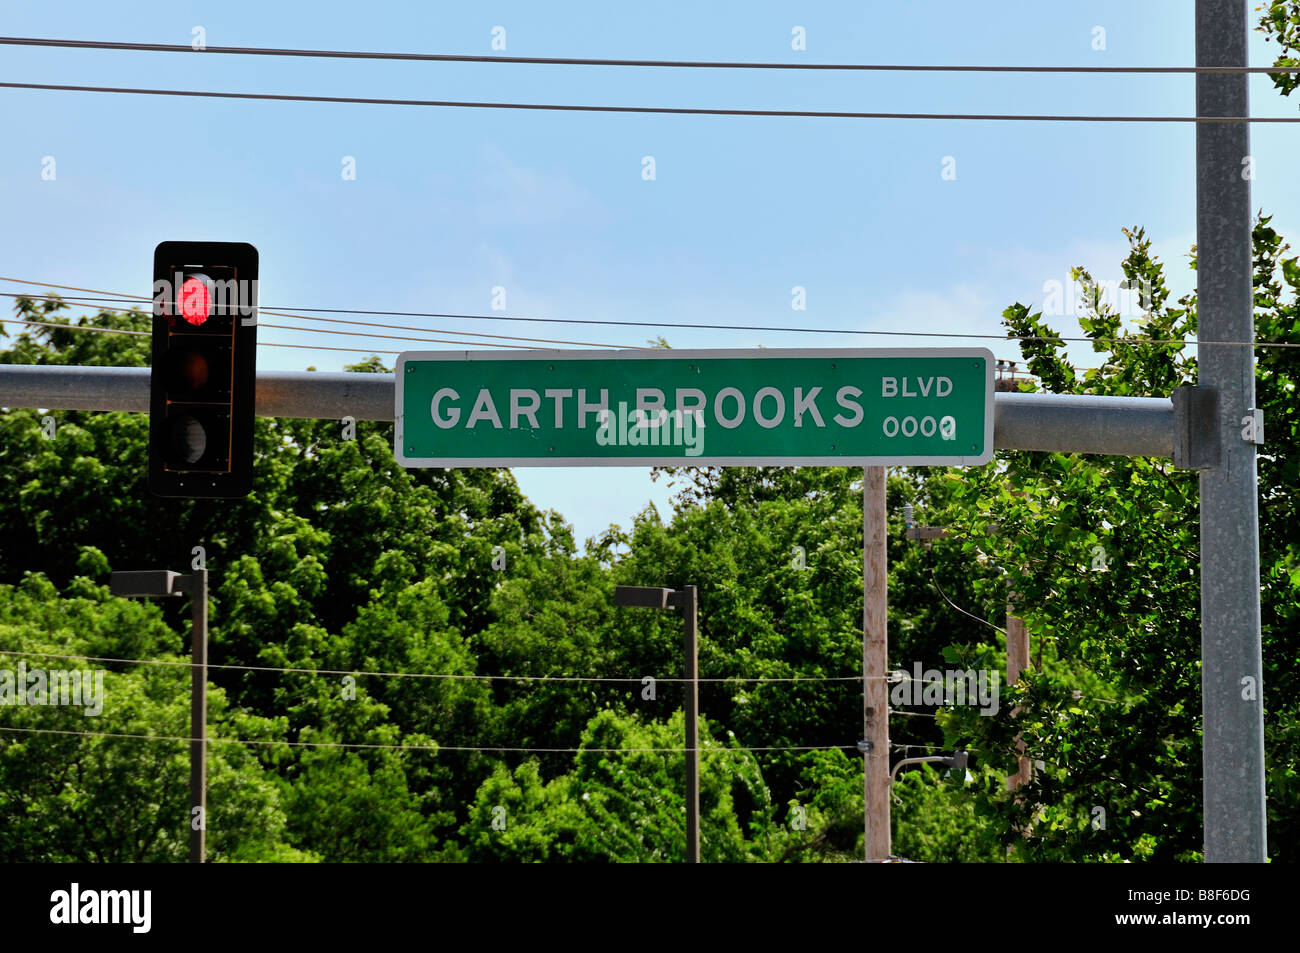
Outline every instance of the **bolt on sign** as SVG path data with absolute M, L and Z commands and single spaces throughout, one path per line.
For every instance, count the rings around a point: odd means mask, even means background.
M 985 348 L 957 349 L 812 349 L 414 352 L 401 353 L 396 366 L 395 457 L 405 467 L 543 466 L 980 465 L 993 455 L 993 354 Z

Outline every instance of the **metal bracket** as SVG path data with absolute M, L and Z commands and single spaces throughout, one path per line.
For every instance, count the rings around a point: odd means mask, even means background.
M 1218 467 L 1220 463 L 1219 420 L 1219 394 L 1216 388 L 1187 385 L 1175 388 L 1172 395 L 1175 421 L 1173 464 L 1180 469 L 1203 470 Z

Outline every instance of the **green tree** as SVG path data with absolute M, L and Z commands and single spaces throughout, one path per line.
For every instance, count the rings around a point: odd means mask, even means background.
M 113 862 L 185 861 L 189 853 L 189 669 L 176 636 L 163 624 L 157 607 L 114 598 L 86 577 L 78 577 L 63 595 L 42 575 L 30 575 L 16 586 L 0 586 L 0 667 L 16 673 L 20 659 L 26 667 L 102 673 L 101 707 L 0 705 L 0 858 L 10 862 L 94 861 Z M 291 846 L 281 784 L 244 745 L 212 744 L 208 757 L 208 848 L 213 861 L 287 861 L 315 859 L 313 854 Z M 223 691 L 216 689 L 209 694 L 209 723 L 214 734 L 265 742 L 278 740 L 283 727 L 274 721 L 230 709 Z M 124 646 L 162 665 L 102 664 L 62 656 L 97 656 Z
M 603 710 L 589 721 L 570 772 L 545 783 L 534 760 L 525 761 L 512 771 L 500 765 L 480 789 L 464 831 L 468 859 L 504 861 L 681 862 L 685 857 L 684 720 L 679 712 L 662 722 L 643 722 L 636 717 Z M 700 723 L 701 766 L 700 779 L 701 853 L 704 862 L 740 862 L 770 857 L 772 813 L 766 804 L 741 816 L 736 807 L 736 792 L 745 791 L 747 802 L 762 797 L 762 779 L 752 754 L 715 742 L 706 723 Z
M 997 464 L 969 472 L 956 488 L 947 519 L 965 533 L 964 552 L 1006 568 L 1006 583 L 988 580 L 978 586 L 985 601 L 1001 601 L 1008 586 L 1021 596 L 1021 613 L 1043 654 L 1043 667 L 1024 676 L 994 719 L 956 710 L 943 723 L 953 742 L 968 743 L 1008 774 L 1014 769 L 1017 732 L 1039 765 L 1032 782 L 1011 796 L 995 789 L 982 793 L 982 810 L 998 817 L 1008 843 L 1027 859 L 1112 860 L 1190 860 L 1199 858 L 1201 841 L 1200 615 L 1196 476 L 1156 459 L 1032 453 L 1000 454 Z M 1300 652 L 1297 494 L 1298 435 L 1294 395 L 1298 365 L 1293 349 L 1259 347 L 1256 401 L 1266 412 L 1268 442 L 1259 459 L 1265 721 L 1271 858 L 1294 861 L 1297 720 L 1295 659 Z M 1127 331 L 1084 269 L 1075 271 L 1085 288 L 1083 326 L 1104 362 L 1079 378 L 1064 359 L 1059 335 L 1019 303 L 1003 313 L 1011 334 L 1036 338 L 1021 345 L 1044 389 L 1057 393 L 1165 395 L 1196 378 L 1196 363 L 1182 346 L 1149 342 L 1184 339 L 1196 329 L 1196 294 L 1173 302 L 1148 240 L 1139 228 L 1128 232 L 1132 248 L 1122 267 L 1128 280 L 1150 282 L 1151 295 L 1135 332 Z M 1261 341 L 1296 340 L 1300 270 L 1265 216 L 1254 225 L 1256 336 Z M 996 537 L 983 532 L 993 521 L 1000 525 Z

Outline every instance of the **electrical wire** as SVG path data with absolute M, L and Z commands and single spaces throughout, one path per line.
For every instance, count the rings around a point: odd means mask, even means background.
M 68 330 L 150 337 L 149 333 L 124 329 L 104 328 L 82 325 L 69 325 L 53 322 L 48 322 L 20 319 L 0 319 L 0 324 L 12 324 L 37 326 Z
M 525 341 L 553 344 L 568 344 L 586 347 L 637 350 L 648 350 L 642 346 L 617 345 L 553 339 L 544 339 L 505 335 L 393 325 L 374 322 L 352 321 L 258 309 L 259 314 L 297 318 L 301 320 L 373 327 L 395 330 L 409 330 L 477 337 L 507 341 Z M 141 313 L 137 304 L 128 296 L 109 298 L 99 298 L 80 296 L 64 296 L 53 294 L 0 292 L 0 296 L 46 301 L 60 301 L 82 307 L 93 307 L 100 311 L 124 314 Z M 418 338 L 359 332 L 352 332 L 320 328 L 304 328 L 258 321 L 260 327 L 306 331 L 311 333 L 334 334 L 404 340 L 473 345 L 486 345 L 490 342 L 448 340 L 435 338 Z M 121 303 L 132 304 L 132 308 L 109 307 L 94 302 L 117 301 Z M 527 345 L 497 344 L 498 347 L 521 347 L 525 349 L 548 350 Z M 145 299 L 139 304 L 150 304 L 151 300 Z
M 675 747 L 636 747 L 618 748 L 596 747 L 545 747 L 412 745 L 295 741 L 215 737 L 197 738 L 178 736 L 126 733 L 83 731 L 10 726 L 0 726 L 0 731 L 84 737 L 101 737 L 173 742 L 216 744 L 236 744 L 273 747 L 277 746 L 376 750 L 385 749 L 406 751 L 553 754 L 601 753 L 606 754 L 641 753 L 680 753 L 697 752 L 701 754 L 724 753 L 842 750 L 856 747 L 852 745 L 792 746 L 768 746 L 731 748 L 720 746 L 704 746 L 697 748 Z
M 587 347 L 621 349 L 648 349 L 641 346 L 635 346 L 555 339 L 547 339 L 452 330 L 328 318 L 258 308 L 259 314 L 321 322 L 382 328 L 392 330 L 409 330 L 440 334 L 444 333 L 462 336 L 544 343 L 577 345 Z M 79 291 L 90 291 L 97 295 L 108 295 L 112 297 L 102 297 L 46 295 L 31 293 L 0 293 L 0 296 L 48 300 L 55 299 L 90 306 L 95 302 L 103 302 L 152 304 L 152 299 L 142 296 L 80 288 L 50 283 L 0 277 L 0 281 Z M 137 309 L 126 309 L 107 307 L 99 310 L 127 313 Z
M 483 346 L 489 346 L 487 342 L 471 342 L 432 338 L 419 338 L 362 332 L 352 332 L 329 329 L 306 328 L 261 322 L 257 326 L 269 328 L 302 331 L 310 333 L 344 335 L 372 338 L 382 338 L 420 342 Z M 11 323 L 32 325 L 70 330 L 81 330 L 105 333 L 115 333 L 147 337 L 151 336 L 149 332 L 104 328 L 82 325 L 67 325 L 59 323 L 24 320 L 5 319 L 4 323 Z M 494 347 L 534 350 L 543 350 L 532 346 L 502 343 L 494 343 Z M 272 346 L 287 346 L 259 340 L 259 345 Z M 120 309 L 102 308 L 101 310 L 121 313 Z
M 875 336 L 934 337 L 1007 341 L 1067 343 L 1139 344 L 1154 345 L 1200 346 L 1224 345 L 1287 348 L 1300 348 L 1300 342 L 1244 341 L 1216 341 L 1173 339 L 1067 337 L 1061 336 L 1027 336 L 980 333 L 929 331 L 878 330 L 767 326 L 731 325 L 628 321 L 601 319 L 547 318 L 455 313 L 431 313 L 350 309 L 295 307 L 296 311 L 396 316 L 456 318 L 460 319 L 650 327 L 655 329 L 674 328 L 700 330 L 763 331 L 781 333 L 845 334 Z
M 129 330 L 14 319 L 0 319 L 0 323 L 34 325 L 76 331 L 82 330 L 103 333 L 112 333 L 142 336 L 149 336 L 149 332 L 142 332 Z M 401 351 L 329 347 L 321 345 L 306 345 L 259 341 L 259 346 L 280 347 L 293 347 L 309 349 L 336 350 L 370 354 L 401 354 Z M 259 326 L 323 333 L 348 334 L 365 337 L 393 337 L 388 335 L 373 335 L 355 332 L 331 331 L 327 329 L 300 328 L 259 322 Z M 481 342 L 419 338 L 395 337 L 399 340 L 426 341 L 432 343 L 445 343 L 461 345 L 477 345 L 488 346 L 488 342 Z M 0 296 L 21 297 L 48 300 L 52 298 L 76 301 L 76 299 L 64 299 L 57 296 L 25 295 L 0 292 Z M 999 378 L 1009 380 L 1036 379 L 1040 376 L 1025 370 L 1020 377 Z M 97 306 L 100 311 L 127 314 L 133 313 L 129 310 Z M 640 346 L 622 346 L 614 349 L 627 350 L 650 350 Z M 532 350 L 549 350 L 542 348 L 533 348 L 516 345 L 497 345 L 501 347 L 519 347 Z M 1070 365 L 1074 371 L 1100 370 Z M 366 322 L 339 322 L 351 324 L 366 324 Z M 1262 342 L 1257 342 L 1256 346 L 1270 346 Z M 380 327 L 402 327 L 376 324 Z M 589 345 L 583 346 L 604 347 L 606 345 Z M 448 333 L 470 333 L 453 331 Z
M 133 331 L 122 329 L 109 329 L 87 326 L 14 319 L 0 319 L 0 323 L 24 324 L 73 330 L 83 330 L 144 336 L 149 336 L 148 332 Z M 0 296 L 49 300 L 59 300 L 77 303 L 79 298 L 66 298 L 56 295 L 23 294 L 5 293 L 0 292 Z M 436 339 L 399 337 L 394 339 L 445 343 L 487 346 L 487 342 L 440 341 Z M 650 348 L 635 346 L 617 346 L 589 344 L 585 342 L 572 342 L 594 347 L 611 347 L 622 350 L 650 350 Z M 259 322 L 259 326 L 314 332 L 318 329 L 302 328 Z M 95 305 L 100 311 L 124 314 L 139 313 L 136 311 Z M 342 332 L 319 329 L 320 333 L 352 334 L 364 337 L 394 337 L 387 335 L 371 335 L 355 332 Z M 337 350 L 357 351 L 361 353 L 379 353 L 398 354 L 403 353 L 398 351 L 384 351 L 374 352 L 369 350 L 345 348 L 337 348 Z M 1030 379 L 1039 377 L 1026 369 L 1019 377 L 1004 378 L 1008 380 Z M 315 345 L 292 345 L 261 341 L 258 344 L 269 346 L 286 346 L 311 348 Z M 1074 371 L 1097 370 L 1070 365 Z M 399 328 L 403 326 L 375 324 L 371 326 Z M 368 322 L 356 322 L 340 321 L 347 324 L 368 324 Z M 544 339 L 511 338 L 517 340 L 546 340 Z M 307 320 L 333 320 L 323 319 L 306 317 Z M 268 311 L 262 311 L 263 315 L 273 313 Z M 540 348 L 523 348 L 537 350 L 547 350 Z M 446 333 L 472 333 L 451 331 Z M 488 337 L 503 337 L 495 335 L 484 335 Z M 507 347 L 518 345 L 499 345 Z
M 363 348 L 354 348 L 308 344 L 300 344 L 269 342 L 258 341 L 258 346 L 291 348 L 313 350 L 337 351 L 373 355 L 387 354 L 392 355 L 399 355 L 404 352 L 391 350 Z
M 263 93 L 8 82 L 0 82 L 0 88 L 240 100 L 427 107 L 631 114 L 764 117 L 773 118 L 882 119 L 909 120 L 1162 123 L 1300 123 L 1300 117 L 1083 115 L 881 112 L 635 106 L 435 100 Z
M 1214 341 L 1179 339 L 1127 338 L 1108 338 L 1012 335 L 987 333 L 773 326 L 562 318 L 549 318 L 492 314 L 437 312 L 419 312 L 349 308 L 319 308 L 300 306 L 268 306 L 258 310 L 264 313 L 283 313 L 288 311 L 399 317 L 426 317 L 471 320 L 593 325 L 620 327 L 642 327 L 660 329 L 717 330 L 806 334 L 827 334 L 972 339 L 1003 341 L 1178 346 L 1251 346 L 1263 348 L 1300 348 L 1300 342 L 1280 341 Z M 1017 358 L 1015 363 L 1025 363 L 1025 358 Z M 0 277 L 0 281 L 20 281 Z M 35 294 L 21 297 L 41 297 Z M 306 315 L 295 316 L 311 320 Z
M 30 280 L 0 277 L 0 281 L 37 285 L 67 290 L 92 291 L 97 295 L 111 295 L 107 297 L 44 295 L 37 293 L 8 293 L 0 292 L 0 296 L 38 300 L 56 300 L 121 314 L 139 313 L 137 308 L 126 309 L 100 306 L 94 302 L 110 301 L 124 303 L 151 303 L 151 298 Z M 259 313 L 308 320 L 400 330 L 425 331 L 499 339 L 568 344 L 615 349 L 638 350 L 652 349 L 640 346 L 614 345 L 556 339 L 547 339 L 423 328 L 412 326 L 326 318 L 258 308 Z M 1013 370 L 1011 380 L 1019 379 L 1014 374 L 1019 373 L 1025 378 L 1039 377 L 1029 371 L 1017 372 Z M 1005 364 L 1016 365 L 1027 362 L 1023 360 L 998 359 L 1000 365 Z M 1099 369 L 1070 365 L 1077 373 Z M 286 327 L 267 324 L 268 327 Z
M 149 333 L 128 330 L 14 319 L 0 319 L 0 323 L 41 326 L 76 331 L 85 331 L 143 336 L 149 336 Z M 446 343 L 462 345 L 477 345 L 488 346 L 488 342 L 481 342 L 400 337 L 385 335 L 374 335 L 356 332 L 331 331 L 327 329 L 302 328 L 259 322 L 260 326 L 322 333 L 351 334 L 356 336 L 391 338 L 401 340 L 424 341 L 432 343 Z M 371 354 L 401 354 L 401 351 L 329 347 L 321 345 L 306 345 L 259 341 L 259 346 L 282 347 L 294 347 L 308 349 L 335 350 Z M 24 295 L 0 293 L 4 296 L 67 300 L 56 296 Z M 999 378 L 1008 380 L 1037 379 L 1038 375 L 1025 371 L 1020 377 Z M 128 314 L 133 312 L 125 309 L 99 307 L 99 311 Z M 496 346 L 536 350 L 548 350 L 541 348 L 505 344 Z M 623 346 L 615 349 L 628 350 L 650 350 L 639 346 Z M 1074 371 L 1099 370 L 1070 365 Z M 367 322 L 339 322 L 353 324 L 364 324 Z M 470 333 L 453 331 L 448 333 Z M 600 347 L 605 345 L 586 345 Z M 382 327 L 389 325 L 374 325 Z
M 940 586 L 933 569 L 931 569 L 931 575 L 934 586 L 944 600 L 953 608 L 972 619 L 990 627 L 1006 636 L 1006 629 L 1000 627 L 965 610 L 949 599 Z
M 300 315 L 259 309 L 259 313 L 300 319 L 310 321 L 382 328 L 394 330 L 423 331 L 427 333 L 445 333 L 468 337 L 474 337 L 498 340 L 526 341 L 536 343 L 573 345 L 583 347 L 630 350 L 648 350 L 646 346 L 636 345 L 613 344 L 559 339 L 547 339 L 442 329 L 427 329 L 416 326 L 395 325 L 372 322 L 328 318 L 306 315 Z M 480 342 L 464 342 L 468 344 L 475 344 Z M 321 333 L 327 333 L 323 328 Z
M 72 331 L 79 331 L 149 337 L 149 333 L 122 329 L 102 328 L 80 325 L 67 325 L 58 323 L 11 319 L 0 319 L 0 324 L 30 325 Z M 402 354 L 398 351 L 339 347 L 258 341 L 257 346 L 298 348 L 317 350 L 342 351 L 365 354 Z M 446 343 L 467 344 L 474 342 L 463 342 L 454 341 Z
M 205 667 L 210 669 L 345 676 L 361 676 L 488 681 L 615 683 L 642 685 L 644 677 L 539 676 L 488 675 L 464 673 L 433 673 L 387 672 L 360 670 L 339 670 L 207 663 Z M 0 655 L 192 668 L 200 663 L 174 660 L 118 658 L 12 650 L 0 650 Z M 703 677 L 693 680 L 703 683 L 733 683 L 860 682 L 865 678 L 861 675 L 836 676 L 745 677 L 739 676 Z M 673 677 L 655 678 L 656 683 L 689 684 L 692 679 Z M 867 676 L 871 679 L 887 679 L 889 676 Z
M 405 61 L 632 67 L 781 70 L 827 71 L 1057 73 L 1142 74 L 1284 74 L 1300 72 L 1300 67 L 1147 67 L 1095 66 L 855 64 L 663 60 L 418 53 L 318 50 L 282 48 L 208 46 L 196 51 L 192 45 L 15 37 L 0 37 L 0 45 L 128 51 L 202 53 Z
M 492 346 L 500 348 L 535 350 L 545 350 L 536 346 L 497 342 L 480 342 L 460 341 L 436 338 L 422 338 L 367 332 L 348 331 L 333 329 L 307 328 L 263 322 L 259 320 L 256 324 L 260 327 L 300 331 L 317 334 L 327 334 L 430 343 L 459 344 L 467 346 Z

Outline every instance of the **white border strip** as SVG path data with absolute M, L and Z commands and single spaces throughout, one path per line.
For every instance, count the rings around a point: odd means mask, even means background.
M 409 351 L 400 353 L 395 368 L 395 458 L 403 468 L 507 467 L 718 466 L 976 466 L 988 463 L 993 458 L 994 402 L 994 355 L 988 348 L 760 349 L 629 349 L 594 351 L 563 350 L 529 351 Z M 532 362 L 588 360 L 593 361 L 723 359 L 727 360 L 794 359 L 925 358 L 930 357 L 985 358 L 984 453 L 977 455 L 935 456 L 731 456 L 569 457 L 407 457 L 404 452 L 404 372 L 407 361 L 527 361 Z

